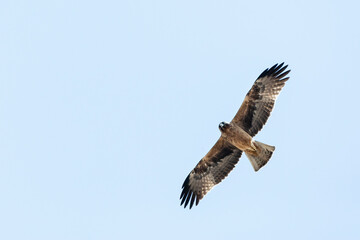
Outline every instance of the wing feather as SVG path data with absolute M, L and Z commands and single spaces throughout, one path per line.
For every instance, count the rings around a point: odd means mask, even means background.
M 185 180 L 182 186 L 183 190 L 180 196 L 181 201 L 181 205 L 184 204 L 184 209 L 190 202 L 189 208 L 191 209 L 194 203 L 198 205 L 199 201 L 217 184 L 221 182 L 232 170 L 238 162 L 242 152 L 222 139 L 221 137 L 205 157 L 199 161 L 199 162 L 196 166 L 190 173 Z
M 257 79 L 250 90 L 247 94 L 240 108 L 232 121 L 238 125 L 242 128 L 253 137 L 260 131 L 268 119 L 273 108 L 277 97 L 285 84 L 289 77 L 284 78 L 291 70 L 286 71 L 287 65 L 283 67 L 284 63 L 279 64 L 281 65 L 276 64 L 269 69 L 264 70 Z

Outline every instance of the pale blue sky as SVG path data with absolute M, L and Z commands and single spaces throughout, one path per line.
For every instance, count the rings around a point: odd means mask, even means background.
M 0 11 L 0 239 L 62 239 L 342 239 L 359 239 L 360 198 L 359 113 L 360 18 L 358 1 L 96 1 L 2 1 Z M 255 139 L 277 146 L 271 162 L 258 172 L 254 172 L 247 158 L 243 156 L 233 172 L 190 211 L 179 206 L 180 187 L 188 173 L 213 145 L 219 136 L 218 122 L 231 120 L 256 77 L 266 68 L 284 61 L 289 65 L 291 78 L 281 93 L 268 123 Z

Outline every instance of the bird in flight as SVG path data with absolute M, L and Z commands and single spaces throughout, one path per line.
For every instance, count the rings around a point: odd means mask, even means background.
M 199 162 L 186 178 L 182 186 L 181 201 L 181 205 L 184 204 L 184 209 L 190 203 L 189 208 L 191 209 L 194 203 L 198 204 L 201 199 L 217 184 L 221 182 L 234 168 L 244 151 L 250 161 L 255 171 L 257 171 L 267 163 L 273 154 L 275 147 L 256 141 L 253 138 L 262 128 L 268 119 L 273 108 L 276 99 L 289 77 L 285 77 L 291 70 L 285 71 L 287 67 L 282 62 L 280 65 L 276 64 L 269 69 L 264 70 L 256 80 L 250 90 L 247 94 L 240 108 L 230 123 L 222 122 L 219 125 L 221 136 L 215 144 L 210 150 Z

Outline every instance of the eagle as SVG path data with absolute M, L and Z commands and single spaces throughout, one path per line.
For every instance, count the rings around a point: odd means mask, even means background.
M 184 204 L 184 209 L 190 203 L 189 208 L 191 209 L 195 202 L 197 206 L 199 202 L 215 185 L 220 183 L 233 169 L 244 151 L 250 161 L 255 171 L 257 171 L 267 163 L 273 154 L 275 147 L 252 139 L 262 128 L 268 119 L 273 108 L 277 97 L 284 86 L 289 77 L 286 77 L 290 70 L 285 71 L 288 65 L 284 66 L 284 62 L 279 65 L 276 64 L 270 68 L 268 68 L 261 73 L 252 86 L 235 116 L 230 123 L 222 122 L 219 125 L 221 136 L 210 150 L 199 162 L 186 178 L 182 186 L 182 191 L 180 197 L 181 202 L 180 206 Z

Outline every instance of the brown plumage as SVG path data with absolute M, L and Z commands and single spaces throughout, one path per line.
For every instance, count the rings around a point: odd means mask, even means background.
M 230 123 L 221 122 L 219 126 L 221 132 L 221 136 L 215 144 L 190 173 L 185 180 L 182 186 L 183 189 L 180 198 L 185 208 L 190 202 L 190 210 L 195 202 L 197 206 L 199 202 L 216 184 L 219 183 L 230 173 L 237 163 L 243 151 L 249 159 L 255 171 L 257 171 L 268 162 L 271 157 L 275 147 L 256 141 L 252 139 L 262 128 L 266 122 L 274 106 L 275 101 L 285 83 L 290 77 L 285 77 L 291 70 L 285 72 L 287 65 L 283 67 L 284 62 L 279 65 L 277 64 L 261 73 L 246 96 L 240 108 Z

